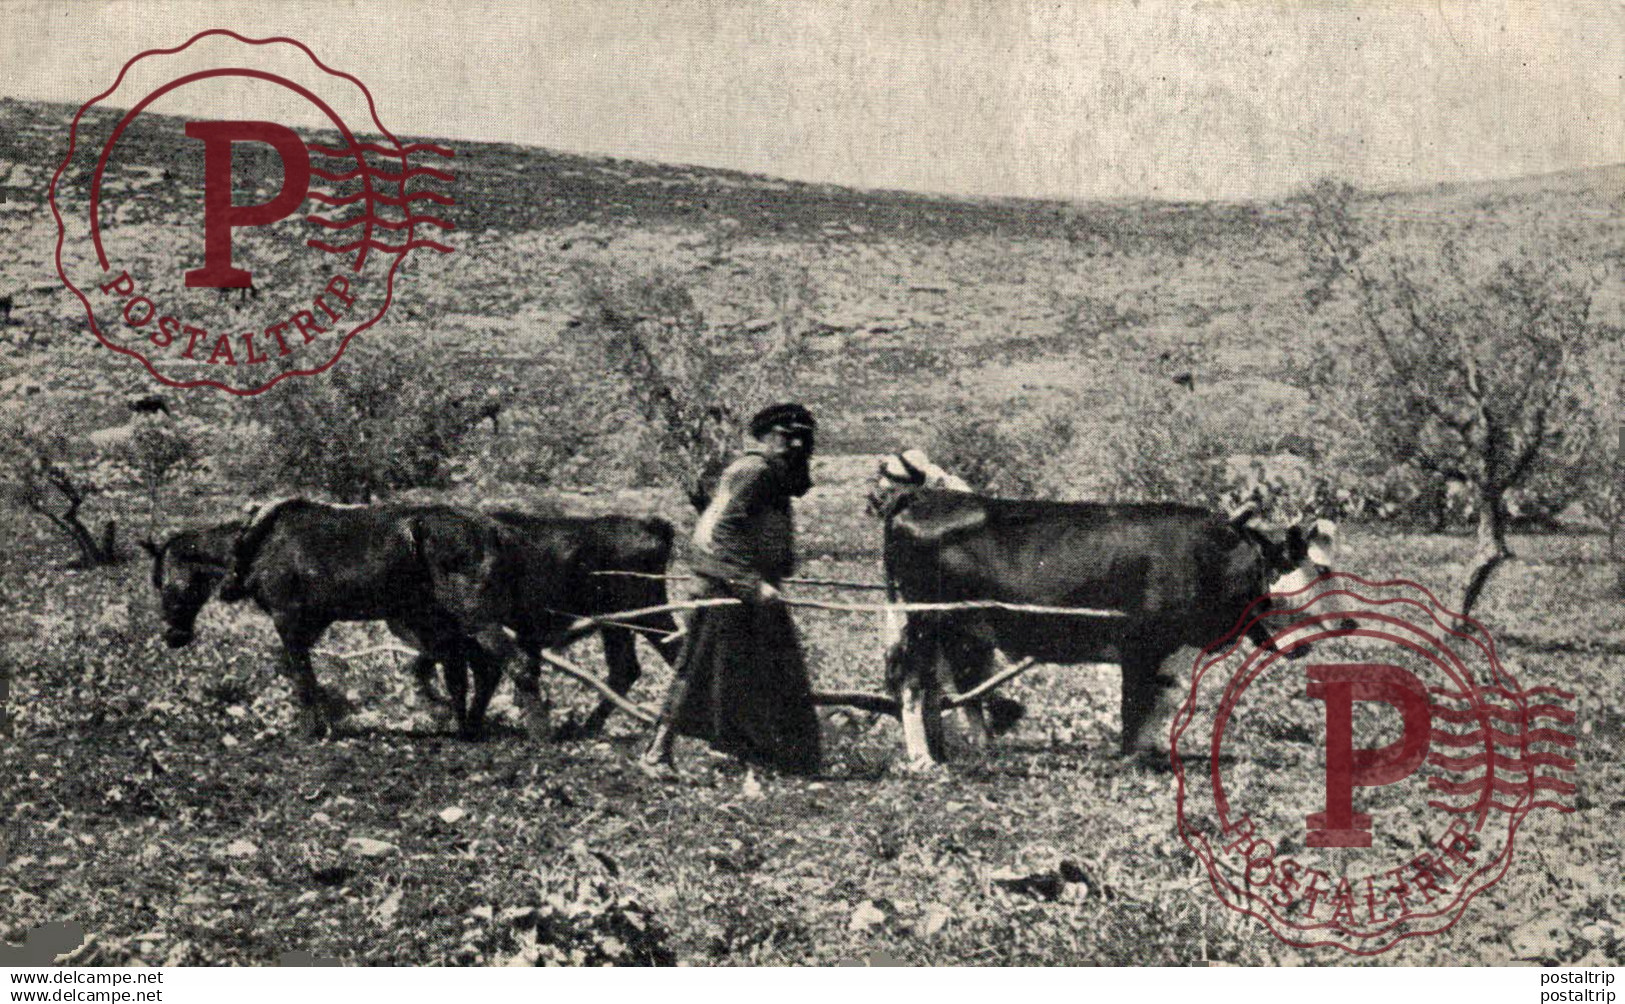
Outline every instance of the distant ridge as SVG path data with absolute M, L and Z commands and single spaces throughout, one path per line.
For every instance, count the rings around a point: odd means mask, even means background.
M 590 224 L 631 226 L 726 227 L 752 232 L 848 239 L 900 230 L 936 240 L 978 234 L 1111 242 L 1188 238 L 1192 232 L 1236 234 L 1291 221 L 1298 216 L 1291 198 L 1196 202 L 1153 198 L 1082 200 L 985 197 L 852 188 L 826 183 L 787 180 L 736 170 L 567 153 L 510 143 L 450 142 L 439 137 L 399 137 L 404 142 L 437 142 L 455 147 L 459 228 L 475 234 Z M 1485 204 L 1528 203 L 1530 211 L 1555 212 L 1551 199 L 1590 203 L 1580 210 L 1592 215 L 1625 197 L 1625 163 L 1493 181 L 1453 182 L 1363 194 L 1374 208 L 1420 219 Z M 11 201 L 41 200 L 77 107 L 73 105 L 2 98 L 0 108 L 0 187 Z M 114 162 L 128 169 L 175 172 L 180 178 L 197 176 L 200 147 L 184 138 L 180 117 L 143 115 L 126 134 Z M 27 165 L 19 185 L 12 165 Z

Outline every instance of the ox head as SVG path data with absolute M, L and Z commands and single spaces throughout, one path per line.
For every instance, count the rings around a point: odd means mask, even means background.
M 1332 520 L 1310 516 L 1284 528 L 1268 528 L 1254 525 L 1257 508 L 1250 504 L 1230 515 L 1230 524 L 1252 547 L 1256 563 L 1254 595 L 1289 596 L 1299 593 L 1333 570 L 1337 547 L 1337 526 Z M 1254 622 L 1247 632 L 1256 645 L 1272 649 L 1291 638 L 1291 634 L 1272 639 L 1269 626 L 1262 622 Z M 1309 645 L 1291 646 L 1288 658 L 1297 659 L 1309 654 Z M 1317 612 L 1337 611 L 1335 598 L 1318 604 Z M 1343 629 L 1351 629 L 1355 623 L 1346 617 L 1337 625 Z M 1298 605 L 1308 596 L 1284 601 L 1290 605 Z M 1272 605 L 1279 607 L 1283 600 L 1272 600 Z
M 163 638 L 171 648 L 182 648 L 193 640 L 195 622 L 199 612 L 225 573 L 220 565 L 192 552 L 186 542 L 184 534 L 179 534 L 160 544 L 142 540 L 141 545 L 152 557 L 151 583 L 158 594 L 164 627 Z
M 922 450 L 915 448 L 888 456 L 879 463 L 874 481 L 867 498 L 869 513 L 884 520 L 895 513 L 905 499 L 915 491 L 924 488 L 968 492 L 972 490 L 966 482 L 932 462 Z

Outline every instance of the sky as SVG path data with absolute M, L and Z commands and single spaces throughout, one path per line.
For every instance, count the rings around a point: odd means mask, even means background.
M 208 26 L 298 38 L 332 66 L 361 77 L 377 99 L 382 119 L 395 133 L 509 142 L 567 151 L 721 167 L 852 186 L 995 196 L 1226 199 L 1279 195 L 1331 174 L 1371 189 L 1500 178 L 1625 162 L 1625 0 L 1351 3 L 1227 3 L 1169 0 L 1050 2 L 608 2 L 604 0 L 232 2 L 0 0 L 0 95 L 81 103 L 110 85 L 124 61 L 145 48 L 174 46 Z M 176 91 L 161 110 L 229 118 L 236 99 L 226 90 Z

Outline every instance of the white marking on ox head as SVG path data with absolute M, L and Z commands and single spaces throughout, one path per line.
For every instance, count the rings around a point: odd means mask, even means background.
M 1337 549 L 1337 528 L 1334 521 L 1323 518 L 1314 518 L 1289 528 L 1284 544 L 1286 553 L 1293 562 L 1292 568 L 1273 582 L 1269 591 L 1277 593 L 1290 593 L 1307 588 L 1314 580 L 1334 569 Z
M 869 512 L 881 518 L 886 518 L 901 495 L 920 488 L 970 492 L 971 488 L 964 480 L 932 462 L 922 449 L 912 448 L 886 457 L 879 462 L 875 482 L 868 496 Z M 883 648 L 889 652 L 902 643 L 906 617 L 898 611 L 888 610 L 882 620 L 881 631 Z
M 1275 644 L 1295 658 L 1308 654 L 1308 645 L 1293 646 L 1301 639 L 1324 631 L 1351 628 L 1356 624 L 1350 616 L 1355 610 L 1349 598 L 1335 593 L 1335 583 L 1325 583 L 1324 588 L 1314 587 L 1317 581 L 1335 570 L 1338 546 L 1338 530 L 1334 521 L 1323 518 L 1311 518 L 1287 528 L 1273 557 L 1272 571 L 1279 572 L 1269 586 L 1275 608 L 1306 608 L 1301 616 L 1324 618 L 1320 623 L 1286 631 L 1275 637 Z

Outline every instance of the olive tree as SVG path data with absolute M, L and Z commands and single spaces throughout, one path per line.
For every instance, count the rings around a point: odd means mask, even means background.
M 116 522 L 108 518 L 97 532 L 85 524 L 84 507 L 88 501 L 101 492 L 102 481 L 97 477 L 99 454 L 87 437 L 70 431 L 72 425 L 52 409 L 27 409 L 8 409 L 4 415 L 5 429 L 0 434 L 0 499 L 46 521 L 76 548 L 75 567 L 90 568 L 112 564 L 120 560 L 115 544 Z
M 710 485 L 729 455 L 737 451 L 740 432 L 753 410 L 789 394 L 808 346 L 804 319 L 813 295 L 805 279 L 778 269 L 758 278 L 742 294 L 764 313 L 747 323 L 715 324 L 709 321 L 681 277 L 669 271 L 623 271 L 604 267 L 578 272 L 579 313 L 570 331 L 589 372 L 617 408 L 628 411 L 649 433 L 649 461 L 662 480 L 679 487 L 698 509 L 710 495 Z
M 1587 512 L 1601 524 L 1606 538 L 1606 559 L 1615 566 L 1617 591 L 1625 596 L 1625 344 L 1617 340 L 1609 345 L 1598 366 L 1593 367 L 1593 399 L 1599 419 L 1599 428 L 1586 459 L 1585 469 L 1586 481 L 1583 503 Z
M 1352 340 L 1351 394 L 1359 395 L 1363 430 L 1406 462 L 1471 488 L 1476 508 L 1476 548 L 1463 585 L 1461 612 L 1469 615 L 1496 569 L 1513 554 L 1507 542 L 1509 494 L 1530 484 L 1544 470 L 1563 470 L 1580 460 L 1597 418 L 1586 394 L 1587 365 L 1604 331 L 1592 312 L 1597 280 L 1552 254 L 1473 255 L 1448 238 L 1411 250 L 1376 242 L 1358 216 L 1353 187 L 1330 181 L 1318 184 L 1307 196 L 1308 219 L 1305 235 L 1317 277 L 1308 300 L 1316 308 L 1343 297 L 1359 336 Z
M 147 505 L 147 533 L 155 537 L 158 532 L 158 519 L 164 491 L 184 474 L 197 470 L 201 457 L 197 444 L 198 429 L 185 427 L 166 416 L 135 422 L 119 451 L 119 458 L 127 467 L 141 490 Z

